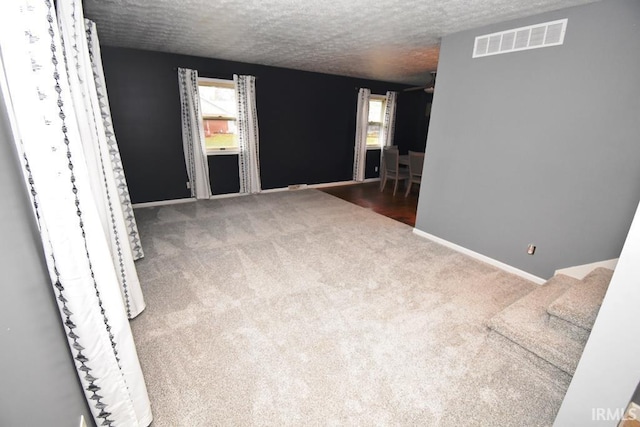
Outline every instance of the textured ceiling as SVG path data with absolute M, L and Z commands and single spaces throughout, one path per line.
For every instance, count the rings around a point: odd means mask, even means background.
M 106 45 L 135 48 L 200 56 L 417 85 L 429 81 L 429 71 L 437 69 L 440 37 L 448 34 L 506 20 L 591 2 L 594 0 L 346 0 L 329 2 L 325 0 L 84 0 L 85 15 L 97 23 L 101 42 Z

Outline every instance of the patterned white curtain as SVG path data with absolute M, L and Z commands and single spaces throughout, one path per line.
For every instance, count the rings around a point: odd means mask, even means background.
M 384 147 L 392 146 L 393 144 L 395 125 L 396 108 L 397 100 L 397 92 L 388 91 L 386 95 L 384 117 L 381 138 Z
M 74 104 L 73 112 L 77 122 L 90 178 L 90 182 L 105 234 L 109 240 L 112 258 L 118 277 L 128 317 L 133 318 L 143 310 L 145 305 L 134 262 L 134 255 L 130 242 L 130 228 L 125 217 L 125 210 L 121 203 L 121 188 L 127 184 L 118 177 L 122 175 L 122 165 L 114 161 L 113 148 L 115 140 L 109 143 L 103 119 L 104 113 L 99 96 L 88 46 L 87 31 L 83 17 L 82 4 L 80 0 L 69 0 L 58 3 L 58 16 L 68 80 Z M 94 56 L 94 62 L 101 62 L 100 57 Z M 106 94 L 102 85 L 103 101 Z M 110 128 L 109 133 L 114 134 Z
M 366 143 L 368 126 L 369 104 L 371 93 L 370 89 L 365 88 L 361 88 L 358 93 L 356 116 L 356 126 L 355 139 L 354 156 L 353 181 L 364 182 L 366 161 Z
M 253 194 L 261 192 L 261 185 L 259 159 L 259 136 L 256 103 L 255 76 L 234 75 L 234 81 L 236 93 L 238 116 L 237 121 L 239 145 L 239 163 L 240 193 L 246 193 Z
M 207 156 L 198 85 L 198 74 L 196 70 L 178 68 L 178 77 L 182 117 L 182 134 L 185 159 L 191 192 L 191 196 L 197 199 L 210 199 L 211 191 Z
M 120 201 L 120 206 L 122 210 L 128 233 L 129 243 L 135 260 L 143 258 L 144 254 L 142 247 L 129 193 L 126 179 L 118 145 L 117 145 L 111 117 L 111 112 L 108 100 L 99 44 L 96 27 L 92 21 L 85 19 L 85 24 L 87 35 L 89 57 L 92 67 L 100 112 L 105 133 L 106 142 L 109 152 L 109 160 L 116 184 Z
M 15 142 L 21 157 L 23 171 L 40 231 L 44 254 L 73 359 L 90 408 L 97 425 L 148 426 L 152 420 L 149 400 L 127 317 L 134 316 L 145 307 L 138 286 L 132 259 L 118 188 L 110 162 L 111 154 L 107 142 L 87 47 L 86 32 L 80 0 L 58 0 L 56 11 L 51 0 L 15 0 L 4 4 L 0 16 L 1 76 L 3 95 L 10 115 Z

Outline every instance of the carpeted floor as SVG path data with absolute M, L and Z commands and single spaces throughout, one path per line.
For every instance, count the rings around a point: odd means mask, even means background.
M 567 385 L 506 342 L 490 338 L 485 324 L 492 316 L 537 286 L 412 234 L 412 228 L 319 191 L 307 190 L 207 201 L 135 210 L 147 258 L 136 262 L 148 308 L 131 323 L 154 411 L 154 426 L 309 425 L 532 426 L 551 425 Z

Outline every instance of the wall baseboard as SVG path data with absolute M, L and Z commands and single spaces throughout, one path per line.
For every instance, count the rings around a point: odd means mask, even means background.
M 380 180 L 380 178 L 368 178 L 363 181 L 364 183 L 373 182 L 379 182 Z
M 345 181 L 326 183 L 316 184 L 312 184 L 307 187 L 309 188 L 322 188 L 338 186 L 354 185 L 359 184 L 371 182 L 379 181 L 379 178 L 369 178 L 361 182 L 350 180 L 352 181 Z
M 509 265 L 466 248 L 433 235 L 418 229 L 414 228 L 413 233 L 417 235 L 471 257 L 501 269 L 507 272 L 521 277 L 538 284 L 542 284 L 546 282 L 546 279 L 541 278 L 532 274 Z
M 338 186 L 354 185 L 364 183 L 371 182 L 375 182 L 381 180 L 378 178 L 369 178 L 371 179 L 366 179 L 362 182 L 352 181 L 344 181 L 324 183 L 314 184 L 299 184 L 305 186 L 298 189 L 289 189 L 289 187 L 277 188 L 264 190 L 260 193 L 269 193 L 285 191 L 298 191 L 306 189 L 317 189 Z
M 306 187 L 308 188 L 312 188 L 314 189 L 331 187 L 336 186 L 341 186 L 358 184 L 358 182 L 354 181 L 341 181 L 337 182 L 325 183 L 315 184 L 311 184 Z
M 250 195 L 247 193 L 228 193 L 226 194 L 211 195 L 209 199 L 211 200 L 220 199 L 230 198 L 244 196 Z
M 595 269 L 599 267 L 609 268 L 607 269 L 615 270 L 618 260 L 618 258 L 612 259 L 603 261 L 565 268 L 556 270 L 554 274 L 561 274 L 575 278 L 581 280 L 589 273 Z
M 289 190 L 288 186 L 283 188 L 278 188 L 263 190 L 259 193 L 262 194 L 266 194 L 279 192 L 288 191 L 301 191 L 299 190 Z
M 272 193 L 286 191 L 298 191 L 306 189 L 315 189 L 339 186 L 360 184 L 362 182 L 352 181 L 338 181 L 340 182 L 335 182 L 304 185 L 304 187 L 297 189 L 290 189 L 287 187 L 262 190 L 261 193 Z M 153 207 L 191 202 L 195 202 L 196 198 L 190 198 L 186 199 L 176 199 L 161 201 L 147 202 L 132 204 L 133 208 Z M 231 193 L 227 194 L 211 195 L 209 199 L 220 199 L 245 196 L 250 195 L 247 193 Z M 378 178 L 371 178 L 363 180 L 364 183 L 371 182 L 375 182 L 381 180 Z
M 183 199 L 175 199 L 160 201 L 149 202 L 135 203 L 131 205 L 135 210 L 136 208 L 155 207 L 169 205 L 187 203 L 194 202 L 197 200 L 194 198 L 187 198 Z

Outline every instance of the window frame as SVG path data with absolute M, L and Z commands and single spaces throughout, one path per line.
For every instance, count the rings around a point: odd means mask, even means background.
M 371 93 L 369 101 L 369 109 L 370 107 L 371 101 L 381 101 L 382 106 L 381 107 L 381 115 L 379 124 L 380 128 L 380 133 L 378 137 L 378 145 L 366 144 L 365 142 L 366 150 L 381 150 L 383 146 L 383 141 L 380 140 L 382 129 L 384 125 L 384 116 L 386 108 L 386 95 L 372 94 Z M 367 134 L 368 136 L 369 127 L 372 123 L 376 124 L 379 122 L 368 122 L 367 127 Z
M 198 77 L 198 87 L 205 86 L 225 88 L 236 90 L 234 80 L 220 79 L 216 78 Z M 240 152 L 239 146 L 236 148 L 215 148 L 217 149 L 206 148 L 206 156 L 227 155 L 238 155 Z M 205 116 L 202 112 L 202 104 L 201 107 L 201 120 L 217 120 L 226 121 L 233 120 L 237 122 L 238 118 L 233 116 Z

